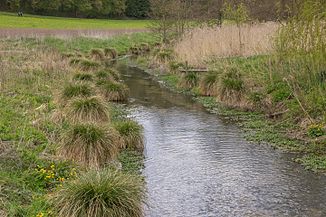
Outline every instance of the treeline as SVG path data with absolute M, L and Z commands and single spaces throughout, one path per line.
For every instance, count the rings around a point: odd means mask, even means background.
M 0 3 L 0 10 L 5 11 L 10 11 L 15 12 L 22 11 L 23 13 L 27 13 L 43 15 L 63 16 L 74 17 L 94 18 L 117 17 L 132 17 L 141 18 L 148 17 L 150 8 L 149 0 L 2 0 Z
M 151 17 L 152 13 L 151 6 L 151 0 L 0 0 L 0 10 L 16 12 L 21 11 L 25 13 L 59 16 L 95 18 L 116 17 L 127 17 L 144 18 Z M 250 17 L 259 20 L 276 20 L 280 15 L 286 16 L 287 12 L 291 5 L 296 0 L 183 0 L 182 4 L 186 6 L 189 12 L 191 12 L 191 17 L 195 19 L 214 19 L 218 18 L 221 9 L 226 2 L 230 2 L 234 4 L 242 3 L 246 5 L 250 13 Z M 171 0 L 159 0 L 159 4 L 166 5 L 170 4 Z M 179 9 L 177 8 L 172 8 L 172 10 Z M 155 4 L 158 2 L 154 0 Z

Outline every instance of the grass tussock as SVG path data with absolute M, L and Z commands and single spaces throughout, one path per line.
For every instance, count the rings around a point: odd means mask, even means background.
M 203 28 L 196 28 L 184 35 L 174 48 L 176 56 L 182 61 L 194 66 L 203 66 L 208 59 L 213 58 L 220 58 L 236 56 L 249 56 L 265 54 L 270 52 L 273 48 L 272 38 L 276 33 L 279 25 L 275 23 L 263 23 L 265 24 L 248 25 L 241 27 L 241 35 L 242 46 L 239 45 L 239 33 L 237 25 L 225 25 L 219 28 L 211 28 L 207 27 Z
M 245 89 L 243 77 L 242 75 L 237 68 L 233 67 L 229 67 L 223 74 L 222 73 L 218 84 L 217 92 L 217 96 L 218 100 L 228 105 L 234 105 L 239 106 L 244 100 L 245 93 Z
M 112 128 L 104 127 L 96 125 L 90 123 L 88 124 L 79 124 L 71 126 L 67 131 L 63 137 L 62 143 L 59 151 L 62 156 L 68 159 L 72 160 L 81 164 L 87 167 L 94 168 L 99 168 L 110 162 L 112 160 L 116 158 L 117 153 L 118 149 L 121 145 L 119 134 Z
M 218 72 L 214 71 L 211 71 L 203 76 L 200 81 L 199 86 L 200 93 L 205 96 L 216 96 L 217 94 L 217 85 L 219 80 L 219 76 Z
M 78 81 L 93 81 L 93 79 L 94 79 L 92 74 L 88 73 L 80 72 L 81 73 L 77 73 L 73 76 L 73 80 Z
M 118 57 L 118 53 L 116 49 L 114 48 L 105 48 L 104 51 L 105 56 L 110 58 L 112 59 L 116 59 Z
M 77 178 L 76 180 L 66 184 L 50 198 L 50 202 L 53 203 L 57 211 L 57 216 L 62 217 L 101 217 L 105 216 L 116 217 L 142 217 L 143 215 L 142 209 L 144 198 L 144 189 L 142 180 L 138 177 L 124 174 L 118 171 L 106 170 L 99 171 L 91 170 Z
M 96 60 L 100 60 L 100 61 L 104 59 L 105 57 L 105 55 L 103 51 L 104 50 L 98 49 L 93 48 L 90 52 L 90 56 L 94 59 Z
M 98 84 L 100 91 L 107 100 L 112 101 L 118 102 L 119 101 L 125 101 L 128 99 L 129 91 L 127 87 L 124 84 L 113 81 L 100 81 Z
M 197 85 L 199 81 L 199 77 L 197 73 L 193 72 L 187 72 L 183 74 L 182 77 L 181 82 L 180 80 L 179 86 L 183 88 L 187 88 L 191 89 L 197 86 Z
M 108 122 L 109 120 L 108 106 L 107 105 L 100 97 L 91 97 L 89 98 L 78 98 L 74 99 L 68 103 L 67 108 L 67 116 L 73 123 L 84 122 Z
M 70 84 L 66 85 L 61 93 L 61 98 L 64 100 L 68 100 L 75 97 L 89 97 L 95 95 L 95 91 L 90 85 L 83 83 L 68 83 Z
M 134 121 L 130 120 L 122 120 L 124 121 L 119 121 L 114 123 L 114 127 L 119 133 L 120 134 L 124 141 L 124 147 L 121 148 L 124 148 L 138 150 L 142 150 L 144 149 L 143 138 L 143 130 L 141 126 Z

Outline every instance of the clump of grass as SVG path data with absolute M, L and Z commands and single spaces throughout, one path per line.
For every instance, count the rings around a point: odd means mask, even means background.
M 196 86 L 197 86 L 199 79 L 198 75 L 196 73 L 192 72 L 186 72 L 183 76 L 181 80 L 180 86 L 186 88 L 190 88 L 190 89 L 195 87 Z
M 166 62 L 172 59 L 173 55 L 173 51 L 169 49 L 163 49 L 159 51 L 157 55 L 158 59 L 161 61 Z
M 209 73 L 204 75 L 204 76 L 201 80 L 199 85 L 200 91 L 201 94 L 207 96 L 216 96 L 217 94 L 217 85 L 219 78 L 218 73 L 216 72 L 209 72 Z
M 220 101 L 231 105 L 239 105 L 239 103 L 243 101 L 244 95 L 244 82 L 241 74 L 236 67 L 232 67 L 228 69 L 225 73 L 221 74 L 221 77 L 219 83 L 218 82 L 217 96 Z
M 88 73 L 77 73 L 73 76 L 73 80 L 80 81 L 93 81 L 93 75 Z
M 75 65 L 79 64 L 82 60 L 82 58 L 72 58 L 72 60 L 71 58 L 69 62 L 70 64 L 71 65 Z
M 116 59 L 118 57 L 118 53 L 116 49 L 114 48 L 105 48 L 104 51 L 105 56 L 110 57 L 112 59 Z
M 118 71 L 114 69 L 110 68 L 110 69 L 101 70 L 97 72 L 96 73 L 96 77 L 100 80 L 112 80 L 112 79 L 117 81 L 120 80 L 120 75 Z
M 78 98 L 73 100 L 68 104 L 67 109 L 67 116 L 71 121 L 75 123 L 80 122 L 105 122 L 109 121 L 108 108 L 106 104 L 103 100 L 98 97 L 92 97 L 90 98 Z
M 79 65 L 83 68 L 81 69 L 87 70 L 94 69 L 100 67 L 100 63 L 98 63 L 98 62 L 86 59 L 82 59 L 79 63 Z
M 115 159 L 117 154 L 118 149 L 121 145 L 121 141 L 118 133 L 112 128 L 103 127 L 98 125 L 90 124 L 79 124 L 71 126 L 64 135 L 60 149 L 60 154 L 66 158 L 74 161 L 78 162 L 87 167 L 94 168 L 99 168 L 110 162 L 110 160 Z
M 101 91 L 106 99 L 110 101 L 126 101 L 128 97 L 129 91 L 127 87 L 124 84 L 113 81 L 106 80 L 108 81 L 102 81 L 98 82 L 99 88 L 100 86 Z
M 139 150 L 143 150 L 144 146 L 143 141 L 143 135 L 142 137 L 143 130 L 141 126 L 134 121 L 130 120 L 122 120 L 124 121 L 119 121 L 115 123 L 114 124 L 115 129 L 117 130 L 122 137 L 124 141 L 124 147 L 122 148 L 134 149 Z
M 141 43 L 140 46 L 141 51 L 144 53 L 149 53 L 151 49 L 150 48 L 149 44 L 147 43 Z
M 137 176 L 128 175 L 118 171 L 114 171 L 105 169 L 107 170 L 91 170 L 71 182 L 68 182 L 50 198 L 50 201 L 58 211 L 56 216 L 63 217 L 76 217 L 87 216 L 100 217 L 104 216 L 117 217 L 143 217 L 143 212 L 142 207 L 143 205 L 145 194 L 142 180 Z
M 61 94 L 61 97 L 66 100 L 76 97 L 89 97 L 93 95 L 95 95 L 95 93 L 91 86 L 87 84 L 79 83 L 69 83 L 69 84 L 65 86 Z
M 90 54 L 91 57 L 98 60 L 103 60 L 105 58 L 105 54 L 101 49 L 97 49 L 93 48 L 95 49 L 91 49 Z

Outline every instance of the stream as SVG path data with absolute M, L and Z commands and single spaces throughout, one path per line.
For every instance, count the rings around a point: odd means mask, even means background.
M 326 216 L 326 177 L 305 170 L 299 165 L 293 162 L 290 155 L 279 152 L 266 145 L 253 144 L 245 140 L 241 130 L 234 124 L 207 112 L 201 105 L 192 101 L 190 97 L 175 93 L 161 87 L 158 82 L 153 81 L 149 75 L 139 69 L 123 66 L 119 69 L 123 75 L 123 79 L 130 89 L 130 103 L 129 107 L 131 116 L 144 127 L 145 147 L 144 153 L 145 159 L 143 174 L 145 176 L 148 201 L 145 210 L 145 216 L 152 217 L 187 217 L 256 216 L 301 216 L 318 217 Z

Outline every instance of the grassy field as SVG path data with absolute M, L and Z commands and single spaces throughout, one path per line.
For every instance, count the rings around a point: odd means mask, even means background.
M 119 20 L 97 19 L 89 19 L 71 18 L 39 16 L 31 15 L 24 15 L 24 17 L 19 17 L 15 14 L 12 13 L 0 12 L 0 28 L 27 28 L 50 29 L 143 29 L 147 27 L 150 21 L 146 20 Z

